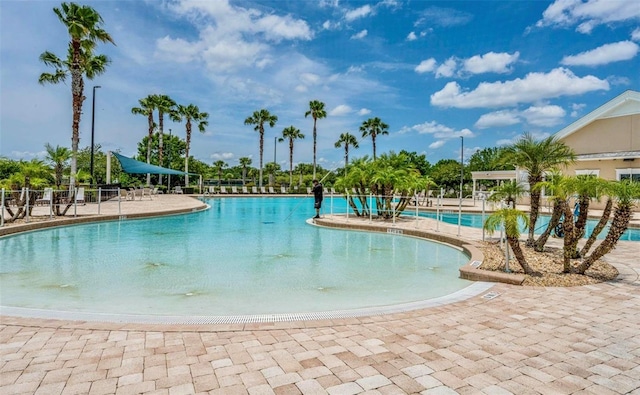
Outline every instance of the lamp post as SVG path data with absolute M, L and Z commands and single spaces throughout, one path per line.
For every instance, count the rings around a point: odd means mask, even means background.
M 273 162 L 276 163 L 277 141 L 277 137 L 278 136 L 274 137 L 274 158 Z
M 94 134 L 95 118 L 95 93 L 97 88 L 101 88 L 101 86 L 93 86 L 92 103 L 92 113 L 91 132 L 91 136 L 90 171 L 92 185 L 94 182 Z
M 460 136 L 461 140 L 461 165 L 460 186 L 459 204 L 458 223 L 458 231 L 457 235 L 460 236 L 461 224 L 461 209 L 462 205 L 463 183 L 464 166 L 463 161 L 463 136 Z
M 169 143 L 169 149 L 167 153 L 168 164 L 169 170 L 171 167 L 171 143 L 172 131 L 169 127 L 169 136 L 170 134 Z M 170 172 L 167 176 L 168 181 L 167 188 L 167 193 L 169 193 L 171 189 L 170 185 L 171 183 L 171 176 Z

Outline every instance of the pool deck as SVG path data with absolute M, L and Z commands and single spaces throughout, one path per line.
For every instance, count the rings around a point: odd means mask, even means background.
M 640 394 L 640 242 L 622 242 L 605 258 L 620 270 L 621 276 L 614 282 L 570 288 L 524 287 L 498 283 L 482 294 L 464 300 L 408 312 L 363 317 L 326 320 L 235 324 L 173 325 L 109 323 L 0 316 L 0 394 L 419 394 Z M 202 203 L 187 196 L 165 195 L 150 201 L 127 202 L 128 216 L 198 210 Z M 392 229 L 420 229 L 471 242 L 482 238 L 480 229 L 459 227 L 426 220 L 385 224 Z M 321 221 L 356 222 L 355 218 L 325 218 Z M 113 215 L 104 208 L 100 215 Z

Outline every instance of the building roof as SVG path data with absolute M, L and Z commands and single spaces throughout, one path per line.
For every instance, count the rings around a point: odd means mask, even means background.
M 640 114 L 640 92 L 631 90 L 627 90 L 618 96 L 567 126 L 555 134 L 556 139 L 562 139 L 570 135 L 596 120 L 631 115 L 636 114 Z
M 616 159 L 633 159 L 640 158 L 640 151 L 626 151 L 624 152 L 615 152 L 601 153 L 589 154 L 577 155 L 576 159 L 577 161 L 596 160 L 600 160 L 605 159 L 609 160 Z

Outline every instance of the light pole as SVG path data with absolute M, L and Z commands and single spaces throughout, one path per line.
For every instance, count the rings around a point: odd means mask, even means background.
M 169 136 L 170 134 L 169 143 L 169 149 L 167 153 L 168 165 L 169 170 L 171 167 L 171 141 L 172 131 L 173 130 L 169 129 Z M 167 176 L 168 181 L 167 188 L 167 193 L 171 192 L 170 191 L 170 183 L 171 185 L 170 178 L 171 174 L 169 173 Z
M 274 137 L 274 159 L 273 161 L 275 165 L 276 162 L 276 154 L 277 150 L 276 152 L 277 146 L 277 137 L 278 136 Z
M 101 88 L 101 86 L 93 86 L 92 105 L 92 113 L 91 134 L 91 138 L 90 171 L 92 185 L 94 182 L 94 141 L 95 109 L 95 93 L 97 88 Z
M 463 161 L 463 136 L 460 136 L 461 140 L 461 165 L 460 186 L 459 204 L 458 223 L 458 231 L 457 235 L 460 236 L 461 224 L 461 209 L 462 205 L 463 183 L 464 166 Z

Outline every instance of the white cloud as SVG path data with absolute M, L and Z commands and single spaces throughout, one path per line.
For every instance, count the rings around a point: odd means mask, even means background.
M 607 64 L 619 61 L 629 60 L 635 57 L 640 49 L 639 45 L 631 41 L 622 41 L 616 43 L 606 44 L 592 50 L 580 53 L 576 55 L 565 56 L 562 60 L 560 64 L 573 66 L 578 65 L 591 66 L 595 66 Z
M 556 105 L 545 105 L 543 106 L 532 106 L 525 110 L 521 113 L 530 125 L 546 127 L 554 126 L 560 124 L 567 112 L 562 108 Z
M 417 40 L 417 35 L 413 31 L 409 33 L 406 39 L 408 40 L 406 41 L 412 41 Z
M 484 129 L 494 127 L 501 127 L 508 126 L 520 123 L 520 120 L 516 111 L 506 110 L 499 111 L 483 114 L 476 122 L 474 126 L 480 129 Z
M 314 36 L 306 21 L 295 19 L 289 15 L 281 16 L 270 14 L 263 14 L 260 10 L 232 6 L 227 1 L 195 2 L 185 0 L 170 4 L 167 8 L 182 17 L 197 20 L 196 26 L 200 26 L 198 39 L 191 41 L 179 37 L 173 38 L 168 35 L 156 41 L 156 59 L 184 63 L 202 60 L 211 71 L 229 72 L 248 67 L 264 67 L 271 62 L 272 43 L 278 43 L 283 40 L 310 40 Z
M 467 24 L 473 19 L 473 15 L 453 8 L 429 7 L 421 12 L 418 20 L 414 24 L 414 26 L 427 25 L 432 25 L 446 27 L 459 26 Z
M 367 115 L 371 113 L 371 110 L 370 110 L 366 108 L 363 108 L 358 111 L 358 115 L 362 116 Z
M 433 58 L 429 58 L 431 59 L 424 60 L 417 66 L 416 66 L 414 70 L 418 73 L 420 73 L 431 72 L 435 70 L 436 62 L 437 61 Z
M 330 111 L 329 110 L 329 115 L 334 116 L 341 116 L 346 115 L 352 113 L 352 110 L 350 106 L 346 105 L 342 104 L 344 105 L 339 105 Z
M 529 73 L 523 78 L 519 78 L 510 81 L 489 83 L 485 82 L 479 84 L 475 90 L 464 91 L 457 82 L 448 82 L 443 89 L 431 95 L 430 100 L 432 105 L 442 107 L 469 108 L 487 108 L 503 106 L 513 106 L 519 103 L 530 103 L 545 99 L 563 96 L 577 95 L 599 90 L 609 90 L 609 83 L 594 76 L 588 75 L 584 77 L 578 77 L 567 68 L 557 68 L 547 73 Z
M 421 124 L 417 124 L 409 127 L 405 126 L 400 129 L 398 133 L 403 134 L 415 132 L 419 134 L 429 134 L 438 139 L 445 140 L 456 138 L 461 136 L 466 137 L 475 137 L 474 133 L 470 130 L 466 128 L 465 129 L 457 130 L 448 126 L 440 124 L 435 121 L 428 121 Z
M 572 112 L 571 113 L 571 117 L 575 118 L 579 116 L 580 112 L 586 107 L 586 105 L 582 103 L 581 104 L 575 103 L 571 105 Z
M 369 15 L 373 12 L 373 8 L 368 4 L 352 10 L 347 11 L 344 16 L 345 20 L 349 21 L 349 22 L 357 19 L 365 17 Z
M 234 158 L 234 153 L 230 152 L 224 152 L 222 153 L 214 153 L 210 155 L 210 158 L 216 160 L 230 160 Z
M 576 30 L 581 33 L 589 34 L 596 27 L 603 24 L 608 24 L 616 22 L 630 21 L 640 19 L 640 2 L 636 1 L 587 0 L 589 1 L 575 0 L 557 0 L 543 12 L 543 18 L 536 23 L 536 27 L 553 26 L 572 26 L 577 24 Z
M 446 140 L 439 140 L 430 144 L 429 147 L 431 149 L 437 149 L 443 146 L 446 142 Z
M 454 74 L 457 67 L 457 63 L 455 59 L 455 58 L 451 57 L 442 64 L 436 68 L 436 78 L 445 77 L 452 77 Z
M 368 32 L 367 29 L 365 29 L 351 36 L 351 39 L 362 39 L 367 36 Z
M 519 59 L 519 51 L 512 54 L 506 53 L 500 53 L 490 52 L 483 55 L 477 55 L 463 61 L 463 66 L 464 70 L 470 73 L 475 74 L 487 73 L 491 72 L 498 73 L 507 73 L 512 72 L 511 65 Z
M 631 39 L 635 41 L 640 41 L 640 27 L 638 28 L 636 28 L 631 34 Z

